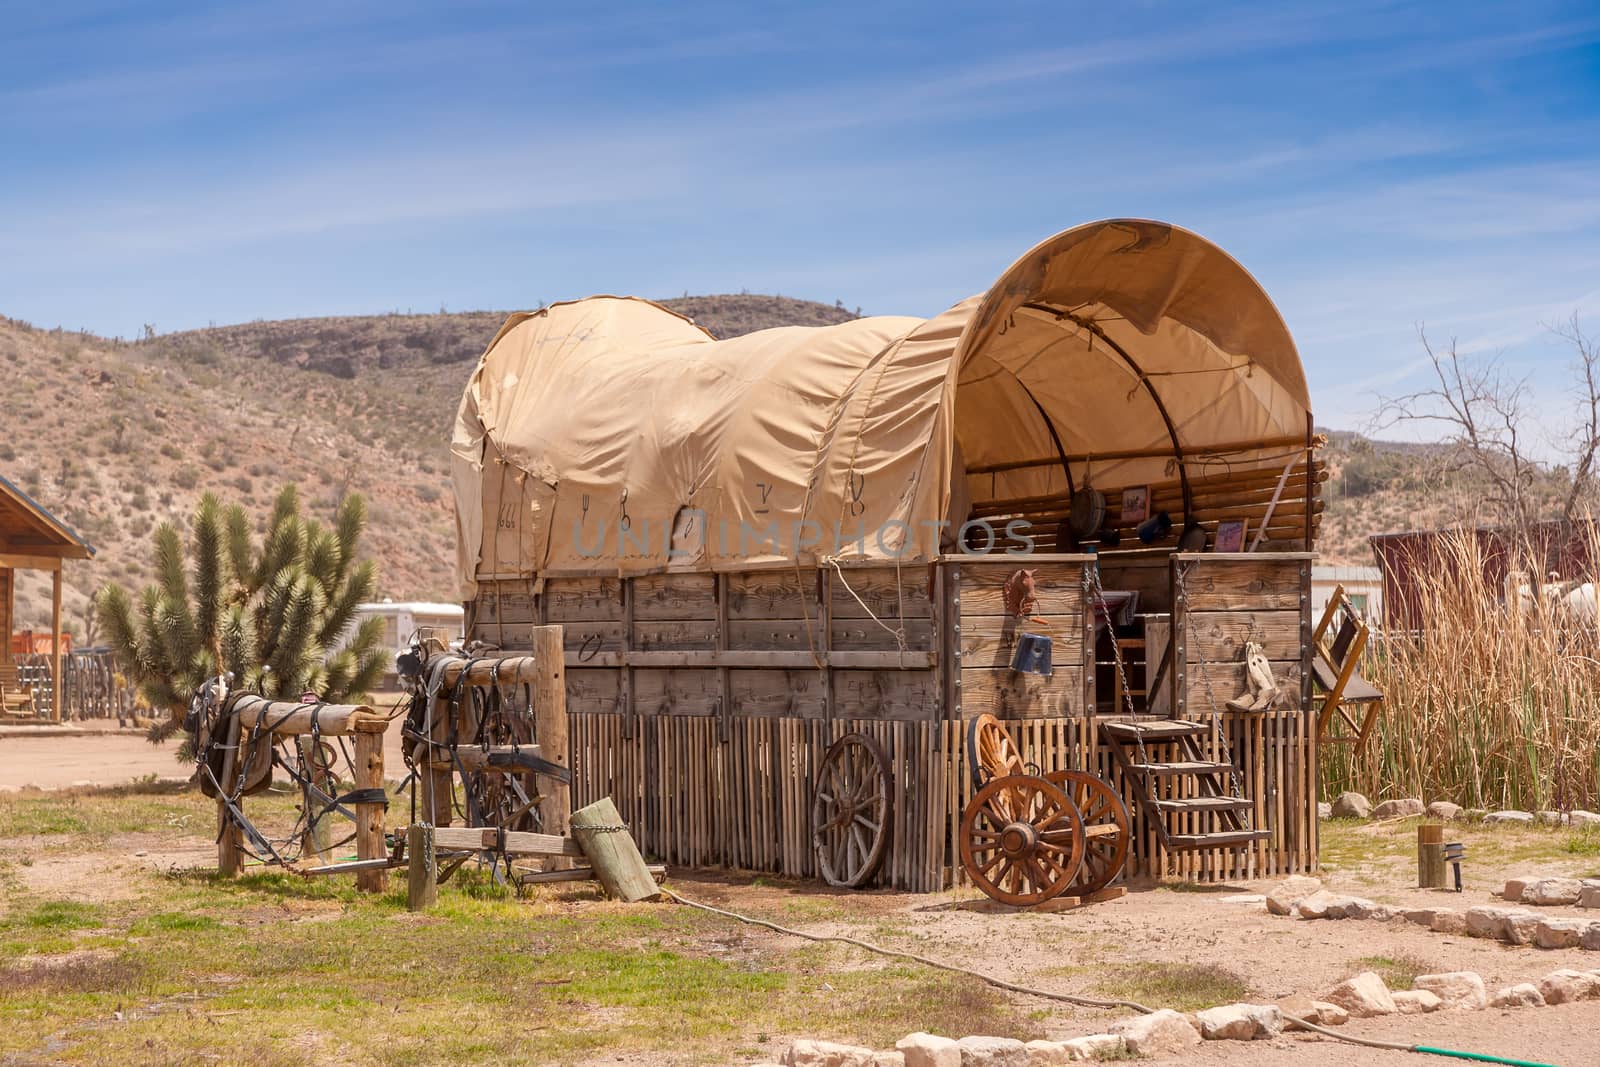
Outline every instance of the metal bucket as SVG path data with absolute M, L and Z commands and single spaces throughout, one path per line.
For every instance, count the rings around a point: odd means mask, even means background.
M 1029 633 L 1019 633 L 1017 637 L 1017 641 L 1011 666 L 1014 671 L 1046 676 L 1052 675 L 1052 639 L 1048 636 Z

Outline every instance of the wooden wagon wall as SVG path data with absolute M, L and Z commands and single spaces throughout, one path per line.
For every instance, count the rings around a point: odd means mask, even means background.
M 1010 722 L 1024 752 L 1042 770 L 1086 767 L 1121 785 L 1112 762 L 1098 743 L 1087 557 L 952 557 L 935 566 L 852 566 L 800 572 L 791 569 L 712 574 L 551 578 L 537 596 L 528 580 L 485 581 L 469 613 L 469 636 L 510 649 L 526 647 L 532 624 L 559 623 L 564 627 L 575 806 L 610 795 L 646 854 L 669 864 L 730 867 L 805 876 L 816 874 L 809 836 L 811 782 L 829 743 L 853 729 L 875 738 L 890 759 L 896 791 L 891 846 L 880 880 L 900 888 L 928 892 L 958 881 L 959 817 L 973 791 L 965 744 L 966 721 L 987 710 Z M 1275 835 L 1247 852 L 1165 856 L 1139 817 L 1130 869 L 1203 880 L 1275 875 L 1315 867 L 1315 783 L 1300 711 L 1288 707 L 1265 715 L 1223 714 L 1211 746 L 1245 770 L 1257 824 Z M 1206 558 L 1187 578 L 1199 639 L 1180 651 L 1206 654 L 1214 685 L 1236 666 L 1239 653 L 1224 654 L 1254 624 L 1278 631 L 1280 618 L 1222 618 L 1223 602 L 1285 612 L 1277 570 L 1298 560 L 1272 557 L 1265 582 L 1235 570 L 1212 574 Z M 1003 582 L 1021 565 L 1035 571 L 1042 624 L 1053 639 L 1054 674 L 1045 679 L 1008 671 L 1017 623 L 1003 610 Z

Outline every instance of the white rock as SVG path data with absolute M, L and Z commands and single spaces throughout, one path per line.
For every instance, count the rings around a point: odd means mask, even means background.
M 1327 819 L 1332 817 L 1332 806 L 1331 802 L 1318 802 L 1317 807 L 1318 819 Z
M 896 1049 L 904 1055 L 906 1067 L 961 1067 L 961 1053 L 957 1042 L 952 1039 L 923 1032 L 916 1032 L 896 1041 Z
M 1321 890 L 1322 884 L 1317 878 L 1299 875 L 1289 877 L 1270 890 L 1266 895 L 1265 903 L 1270 913 L 1280 915 L 1291 915 L 1297 902 Z
M 1441 908 L 1435 910 L 1428 926 L 1431 931 L 1446 934 L 1464 934 L 1466 930 L 1465 920 L 1462 913 L 1454 909 Z
M 1525 886 L 1521 898 L 1522 903 L 1540 906 L 1555 906 L 1576 904 L 1583 890 L 1580 880 L 1560 877 L 1539 879 Z
M 1352 1017 L 1365 1017 L 1394 1014 L 1399 1010 L 1390 992 L 1380 976 L 1370 971 L 1364 971 L 1334 987 L 1326 996 L 1327 1001 L 1345 1009 Z
M 1319 890 L 1301 900 L 1295 905 L 1295 912 L 1301 919 L 1318 919 L 1330 917 L 1330 909 L 1336 906 L 1342 907 L 1347 898 L 1331 893 L 1326 890 Z
M 1372 804 L 1363 794 L 1351 791 L 1347 791 L 1339 795 L 1331 804 L 1331 814 L 1336 817 L 1361 818 L 1368 818 L 1372 813 Z
M 800 1040 L 792 1044 L 784 1061 L 787 1067 L 873 1067 L 874 1050 L 824 1041 Z
M 1204 1010 L 1194 1014 L 1202 1036 L 1205 1040 L 1250 1040 L 1273 1037 L 1282 1031 L 1284 1024 L 1281 1010 L 1275 1005 L 1237 1003 Z
M 873 1067 L 905 1067 L 905 1061 L 904 1054 L 898 1051 L 879 1051 L 874 1054 L 872 1063 Z
M 1365 898 L 1353 897 L 1346 899 L 1338 909 L 1339 914 L 1335 915 L 1330 908 L 1330 917 L 1342 917 L 1352 919 L 1387 921 L 1393 917 L 1394 909 L 1386 905 L 1382 905 Z
M 1384 800 L 1373 809 L 1372 817 L 1378 819 L 1384 819 L 1419 816 L 1424 814 L 1425 806 L 1420 799 L 1409 798 Z
M 1566 825 L 1567 816 L 1560 811 L 1542 810 L 1535 813 L 1536 822 L 1541 825 L 1554 826 Z
M 1326 1026 L 1340 1026 L 1348 1022 L 1350 1015 L 1346 1009 L 1338 1005 L 1322 1001 L 1312 1001 L 1313 1006 L 1316 1010 L 1316 1018 L 1307 1017 L 1307 1021 L 1314 1022 Z
M 1110 1033 L 1121 1035 L 1127 1052 L 1137 1056 L 1157 1056 L 1174 1054 L 1199 1043 L 1202 1037 L 1186 1016 L 1170 1009 L 1161 1009 L 1153 1013 L 1129 1018 L 1115 1024 L 1110 1028 Z
M 1084 1057 L 1073 1055 L 1063 1042 L 1044 1040 L 1032 1040 L 1025 1043 L 1027 1067 L 1060 1067 L 1069 1063 L 1081 1061 Z
M 1544 919 L 1539 922 L 1535 930 L 1534 943 L 1541 949 L 1558 949 L 1578 947 L 1583 934 L 1590 924 L 1588 920 L 1570 919 Z
M 1491 825 L 1532 825 L 1534 821 L 1534 815 L 1528 812 L 1515 810 L 1504 810 L 1490 813 L 1483 815 L 1483 823 Z
M 1061 1043 L 1076 1060 L 1096 1060 L 1121 1056 L 1126 1049 L 1121 1035 L 1108 1033 L 1085 1036 L 1066 1040 Z
M 1413 989 L 1427 991 L 1437 996 L 1445 1008 L 1475 1010 L 1487 1006 L 1487 995 L 1485 985 L 1481 976 L 1474 972 L 1462 971 L 1423 975 L 1414 978 Z
M 1538 878 L 1534 876 L 1520 876 L 1506 881 L 1500 895 L 1506 900 L 1512 902 L 1521 902 L 1523 891 Z
M 1497 1008 L 1524 1007 L 1533 1007 L 1544 1006 L 1545 1000 L 1538 987 L 1530 983 L 1521 983 L 1496 991 L 1489 1001 L 1490 1006 Z
M 1569 815 L 1569 826 L 1574 829 L 1582 829 L 1600 826 L 1600 814 L 1582 809 L 1572 811 Z
M 1600 950 L 1600 922 L 1591 922 L 1586 924 L 1580 935 L 1579 946 L 1584 949 L 1592 951 Z
M 1585 886 L 1581 892 L 1578 902 L 1579 906 L 1585 908 L 1600 908 L 1600 887 Z
M 1547 1004 L 1558 1004 L 1581 1000 L 1594 995 L 1596 990 L 1600 988 L 1600 978 L 1591 973 L 1567 969 L 1560 969 L 1542 978 L 1538 984 L 1538 989 Z
M 1426 990 L 1403 990 L 1393 992 L 1391 996 L 1400 1014 L 1405 1015 L 1429 1013 L 1440 1009 L 1442 1002 L 1438 996 Z
M 1533 943 L 1539 924 L 1544 920 L 1536 913 L 1524 910 L 1516 910 L 1508 913 L 1504 938 L 1509 944 L 1524 945 Z
M 1027 1067 L 1029 1055 L 1023 1042 L 1017 1039 L 982 1036 L 963 1037 L 957 1042 L 960 1053 L 962 1067 Z
M 1463 809 L 1459 805 L 1446 801 L 1434 801 L 1427 806 L 1426 814 L 1430 817 L 1444 821 L 1454 821 L 1461 813 Z
M 1463 915 L 1466 931 L 1470 936 L 1498 940 L 1504 939 L 1510 910 L 1493 906 L 1481 905 L 1468 908 Z

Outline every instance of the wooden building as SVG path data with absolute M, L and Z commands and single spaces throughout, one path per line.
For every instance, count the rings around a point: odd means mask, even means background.
M 967 727 L 982 712 L 1004 720 L 1029 764 L 1096 772 L 1115 784 L 1135 813 L 1132 869 L 1203 880 L 1308 872 L 1317 867 L 1316 740 L 1308 726 L 1311 562 L 1323 479 L 1303 372 L 1287 329 L 1266 295 L 1237 262 L 1199 236 L 1163 223 L 1119 219 L 1066 230 L 1030 250 L 988 290 L 933 319 L 871 318 L 831 327 L 773 329 L 722 342 L 649 301 L 601 296 L 513 316 L 490 344 L 466 390 L 453 439 L 461 579 L 469 639 L 520 650 L 536 623 L 564 625 L 575 806 L 610 794 L 645 852 L 668 863 L 815 874 L 810 819 L 819 760 L 846 730 L 875 737 L 892 767 L 892 831 L 879 882 L 928 891 L 959 881 L 960 816 L 976 780 Z M 1230 711 L 1225 704 L 1246 693 L 1246 644 L 1262 652 L 1282 692 L 1264 711 Z M 1050 637 L 1049 675 L 1011 670 L 1022 633 Z
M 91 559 L 95 549 L 13 483 L 0 476 L 0 633 L 6 636 L 0 644 L 0 715 L 7 719 L 38 719 L 31 696 L 17 685 L 17 669 L 12 656 L 10 636 L 15 625 L 15 571 L 20 570 L 48 570 L 52 576 L 52 603 L 51 634 L 60 635 L 63 567 L 66 561 Z M 52 691 L 59 691 L 63 675 L 60 639 L 51 642 Z M 59 720 L 60 708 L 57 700 L 50 710 L 52 720 Z

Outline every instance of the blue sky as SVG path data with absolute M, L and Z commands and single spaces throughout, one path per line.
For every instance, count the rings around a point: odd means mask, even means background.
M 859 305 L 867 312 L 930 315 L 984 286 L 1038 238 L 1108 215 L 1163 218 L 1204 233 L 1237 256 L 1277 299 L 1303 351 L 1321 423 L 1356 427 L 1373 411 L 1375 395 L 1418 383 L 1416 324 L 1533 375 L 1557 398 L 1569 355 L 1544 327 L 1577 313 L 1600 333 L 1600 13 L 1591 3 L 1174 4 L 607 4 L 586 15 L 579 6 L 473 2 L 41 3 L 0 0 L 0 314 L 118 336 L 262 318 L 404 310 L 513 309 L 602 291 L 664 296 L 749 289 Z

